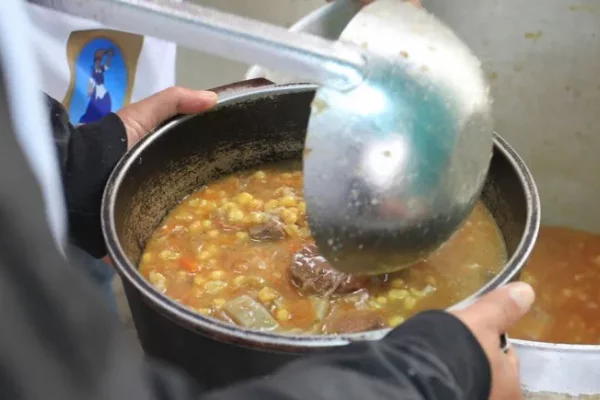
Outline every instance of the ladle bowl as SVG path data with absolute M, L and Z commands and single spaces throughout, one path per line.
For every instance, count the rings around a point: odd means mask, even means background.
M 478 60 L 456 35 L 432 15 L 411 4 L 394 0 L 380 0 L 358 12 L 342 33 L 340 41 L 363 46 L 368 72 L 361 84 L 345 91 L 324 87 L 318 90 L 313 106 L 304 152 L 304 181 L 309 223 L 320 250 L 337 269 L 348 273 L 375 274 L 397 270 L 411 265 L 434 251 L 452 235 L 470 212 L 484 183 L 492 153 L 492 136 L 493 128 L 489 90 Z

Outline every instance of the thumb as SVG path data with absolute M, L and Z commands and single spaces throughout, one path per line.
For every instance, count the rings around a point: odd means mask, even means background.
M 455 315 L 465 322 L 469 327 L 474 324 L 491 329 L 499 333 L 504 332 L 523 317 L 530 309 L 535 299 L 535 294 L 533 289 L 529 284 L 522 282 L 515 282 L 493 291 L 479 299 L 478 301 L 463 310 L 455 312 Z
M 129 105 L 117 112 L 126 127 L 128 140 L 128 147 L 130 147 L 138 141 L 146 134 L 157 126 L 170 118 L 180 114 L 190 114 L 202 112 L 211 108 L 216 104 L 218 97 L 216 93 L 208 91 L 199 91 L 177 87 L 173 87 L 155 94 L 138 102 Z

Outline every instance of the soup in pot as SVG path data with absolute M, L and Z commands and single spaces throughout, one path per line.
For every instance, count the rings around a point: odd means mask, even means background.
M 199 313 L 250 329 L 296 334 L 332 334 L 351 333 L 396 326 L 420 310 L 445 308 L 473 294 L 501 269 L 506 260 L 506 250 L 502 236 L 491 215 L 482 203 L 478 203 L 462 227 L 429 259 L 403 271 L 374 277 L 352 276 L 336 271 L 318 252 L 307 223 L 300 163 L 266 165 L 259 169 L 234 174 L 208 184 L 184 199 L 167 216 L 148 242 L 140 262 L 140 271 L 159 291 Z
M 536 301 L 532 309 L 510 332 L 511 336 L 522 339 L 556 343 L 579 344 L 600 344 L 600 235 L 563 227 L 542 226 L 533 253 L 521 275 L 522 279 L 531 284 L 536 291 Z

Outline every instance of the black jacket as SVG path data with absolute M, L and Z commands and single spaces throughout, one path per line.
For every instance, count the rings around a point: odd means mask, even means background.
M 252 381 L 210 393 L 201 393 L 193 382 L 178 372 L 145 360 L 139 349 L 111 315 L 99 291 L 75 266 L 69 264 L 56 248 L 47 223 L 40 189 L 9 126 L 2 128 L 0 151 L 0 302 L 2 321 L 0 325 L 0 399 L 21 400 L 54 399 L 59 400 L 132 399 L 291 400 L 323 400 L 486 399 L 491 386 L 489 364 L 480 346 L 470 332 L 459 320 L 442 311 L 427 312 L 407 321 L 381 341 L 369 343 L 354 343 L 332 354 L 308 357 L 293 363 L 265 379 Z M 126 148 L 125 130 L 119 118 L 112 114 L 99 123 L 75 128 L 68 123 L 65 112 L 56 101 L 48 100 L 63 178 L 71 231 L 79 246 L 96 256 L 102 256 L 104 252 L 99 223 L 100 196 L 109 173 Z

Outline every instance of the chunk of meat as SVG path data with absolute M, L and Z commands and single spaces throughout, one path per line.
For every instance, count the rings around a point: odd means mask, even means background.
M 276 241 L 281 240 L 285 238 L 285 233 L 283 225 L 279 220 L 275 218 L 271 218 L 270 220 L 262 224 L 251 227 L 248 232 L 251 239 L 258 241 Z
M 324 331 L 327 333 L 337 333 L 337 334 L 362 332 L 372 330 L 381 329 L 385 327 L 385 324 L 382 317 L 374 311 L 357 310 L 355 311 L 347 311 L 335 314 L 324 323 Z
M 295 253 L 290 267 L 290 274 L 293 281 L 298 287 L 305 291 L 311 292 L 321 296 L 328 296 L 334 293 L 349 293 L 360 289 L 368 283 L 369 277 L 357 277 L 340 272 L 334 269 L 322 256 L 318 254 L 316 246 L 312 245 L 307 245 Z

